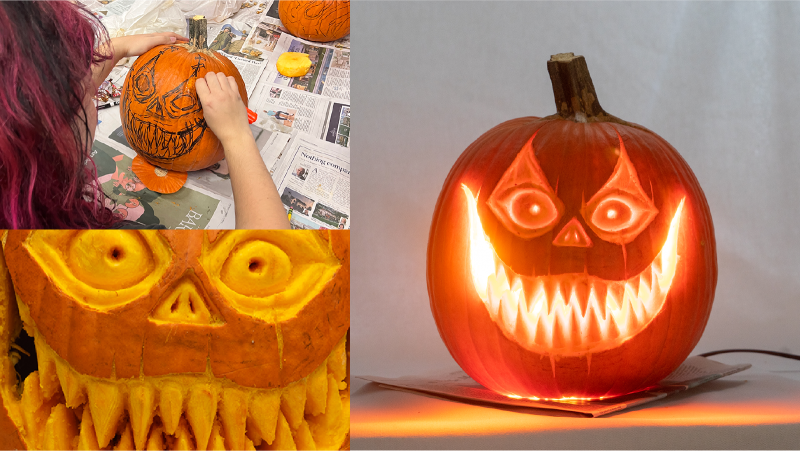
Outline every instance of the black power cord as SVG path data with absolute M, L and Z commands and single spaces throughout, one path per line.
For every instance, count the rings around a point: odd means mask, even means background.
M 720 350 L 703 353 L 698 355 L 705 357 L 726 353 L 758 353 L 776 356 L 796 360 L 800 360 L 800 355 L 796 355 L 792 354 L 773 351 L 753 349 L 727 349 L 725 350 Z

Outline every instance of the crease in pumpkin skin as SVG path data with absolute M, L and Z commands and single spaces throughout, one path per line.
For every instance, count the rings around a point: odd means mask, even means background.
M 282 388 L 262 389 L 243 387 L 212 373 L 209 360 L 204 374 L 185 373 L 162 376 L 140 376 L 129 379 L 99 378 L 80 374 L 50 348 L 31 321 L 25 305 L 18 302 L 25 329 L 34 337 L 40 367 L 19 384 L 24 388 L 15 408 L 34 412 L 23 420 L 23 433 L 29 448 L 39 449 L 50 443 L 62 444 L 63 448 L 71 449 L 77 443 L 97 443 L 98 447 L 116 447 L 135 442 L 137 450 L 154 440 L 168 446 L 197 446 L 192 440 L 198 430 L 215 431 L 209 438 L 209 446 L 222 443 L 230 450 L 234 424 L 248 425 L 243 431 L 245 440 L 234 448 L 249 449 L 266 447 L 284 449 L 299 447 L 293 437 L 302 434 L 307 448 L 312 444 L 319 449 L 338 449 L 345 440 L 349 427 L 349 385 L 345 334 L 324 361 L 307 376 Z M 192 407 L 190 386 L 208 386 L 216 400 L 210 422 L 198 421 L 199 412 Z M 183 392 L 173 434 L 168 434 L 163 427 L 168 421 L 161 418 L 167 413 L 161 411 L 166 391 L 176 387 Z M 226 399 L 244 399 L 244 409 L 226 409 Z M 282 435 L 278 416 L 292 416 Z M 303 392 L 301 399 L 285 396 L 289 392 L 296 392 L 301 385 Z M 8 356 L 0 359 L 7 364 Z M 92 427 L 79 427 L 84 423 Z M 70 400 L 79 401 L 71 405 Z
M 536 350 L 549 356 L 555 378 L 556 360 L 563 356 L 587 356 L 587 368 L 590 368 L 590 354 L 617 347 L 644 329 L 660 312 L 670 288 L 678 265 L 677 243 L 685 198 L 681 200 L 670 223 L 669 233 L 661 249 L 649 266 L 636 275 L 621 281 L 609 281 L 585 274 L 568 274 L 535 277 L 533 293 L 527 293 L 522 284 L 522 276 L 515 274 L 496 254 L 488 237 L 483 230 L 477 210 L 477 200 L 466 185 L 462 185 L 468 205 L 469 225 L 470 266 L 475 291 L 484 304 L 491 318 L 508 338 L 529 350 Z M 592 287 L 583 293 L 584 299 L 578 299 L 581 295 L 576 288 L 579 283 Z M 580 336 L 570 335 L 573 320 L 580 331 Z M 606 299 L 601 299 L 597 291 L 606 293 Z M 566 293 L 561 290 L 564 286 L 572 288 Z M 552 285 L 550 291 L 544 287 L 548 284 Z

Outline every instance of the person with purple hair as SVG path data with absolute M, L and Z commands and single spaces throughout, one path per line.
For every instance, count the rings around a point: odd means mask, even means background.
M 90 154 L 97 122 L 97 110 L 92 98 L 101 82 L 106 79 L 116 63 L 123 58 L 137 56 L 158 45 L 189 40 L 172 32 L 111 38 L 101 23 L 82 5 L 71 2 L 0 1 L 0 228 L 102 228 L 137 227 L 136 223 L 122 220 L 106 208 L 95 166 Z M 230 171 L 236 205 L 237 228 L 289 228 L 289 224 L 272 181 L 255 145 L 240 136 L 245 129 L 252 140 L 242 99 L 231 95 L 229 82 L 223 74 L 209 73 L 197 83 L 198 93 L 208 125 L 222 141 Z M 275 193 L 264 194 L 269 186 Z

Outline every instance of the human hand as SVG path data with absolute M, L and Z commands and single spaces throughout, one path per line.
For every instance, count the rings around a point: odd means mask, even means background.
M 184 42 L 189 42 L 188 38 L 172 32 L 163 32 L 161 33 L 156 33 L 125 36 L 111 39 L 115 59 L 119 59 L 127 57 L 138 56 L 159 45 Z
M 208 72 L 204 77 L 196 79 L 195 86 L 197 94 L 202 106 L 205 120 L 211 130 L 222 143 L 226 153 L 232 147 L 231 142 L 243 136 L 253 138 L 248 123 L 246 108 L 241 98 L 237 83 L 234 77 L 225 75 L 221 73 Z

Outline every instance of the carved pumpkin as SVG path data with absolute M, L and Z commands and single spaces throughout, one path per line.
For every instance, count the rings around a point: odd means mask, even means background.
M 307 40 L 319 42 L 330 42 L 341 38 L 349 34 L 350 26 L 350 0 L 281 0 L 279 4 L 279 16 L 283 25 L 294 35 Z
M 295 449 L 338 449 L 349 444 L 349 232 L 235 231 L 231 232 L 169 231 L 9 231 L 4 248 L 6 268 L 0 265 L 0 393 L 0 446 L 36 449 L 97 449 L 109 446 L 119 449 Z M 14 366 L 26 350 L 14 342 L 22 327 L 35 344 L 36 370 L 18 381 Z
M 124 134 L 131 147 L 151 164 L 165 169 L 184 172 L 204 169 L 220 161 L 225 156 L 222 145 L 204 121 L 202 106 L 195 91 L 195 81 L 209 72 L 221 72 L 236 79 L 242 99 L 247 106 L 246 88 L 241 76 L 235 66 L 224 56 L 207 48 L 207 31 L 206 20 L 197 15 L 190 23 L 190 43 L 157 46 L 137 58 L 127 76 L 122 90 L 120 111 Z
M 559 114 L 543 118 L 529 117 L 510 120 L 491 129 L 465 150 L 446 179 L 435 209 L 429 238 L 427 277 L 431 306 L 441 337 L 458 364 L 479 383 L 499 393 L 513 397 L 558 399 L 565 398 L 601 398 L 630 393 L 654 385 L 680 365 L 697 343 L 705 327 L 712 304 L 717 277 L 715 244 L 711 215 L 703 193 L 692 171 L 676 150 L 655 133 L 607 114 L 599 105 L 584 58 L 562 53 L 548 62 Z

